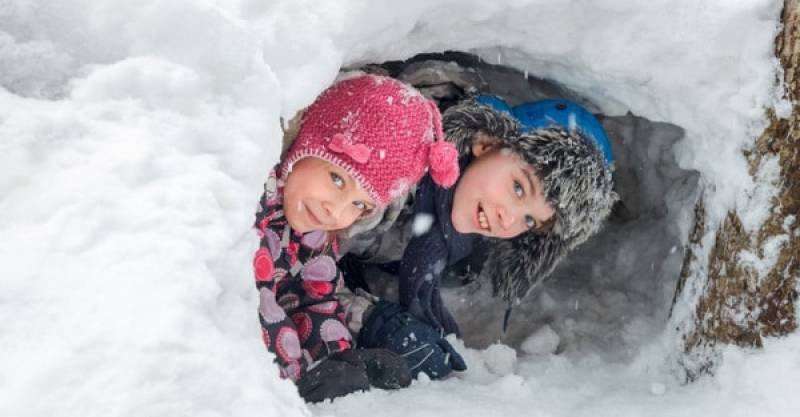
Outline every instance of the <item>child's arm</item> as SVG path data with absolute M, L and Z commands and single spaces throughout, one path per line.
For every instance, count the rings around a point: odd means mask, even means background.
M 457 323 L 442 302 L 440 291 L 440 284 L 442 273 L 447 264 L 447 247 L 440 233 L 429 233 L 422 236 L 413 238 L 407 247 L 400 266 L 400 303 L 414 315 L 446 334 L 454 333 L 460 335 Z M 435 222 L 431 227 L 439 227 Z
M 255 225 L 261 235 L 260 246 L 256 252 L 253 261 L 256 286 L 259 291 L 259 317 L 262 333 L 262 339 L 267 349 L 276 355 L 276 362 L 280 369 L 281 377 L 297 381 L 309 363 L 308 359 L 303 355 L 296 326 L 276 300 L 276 287 L 285 277 L 275 267 L 275 257 L 279 257 L 281 251 L 279 245 L 276 251 L 276 242 L 267 235 L 267 231 L 270 219 L 275 213 L 267 202 L 267 191 L 261 196 L 259 210 L 256 216 Z
M 433 220 L 428 230 L 412 238 L 404 251 L 399 273 L 400 283 L 400 303 L 413 314 L 431 325 L 438 330 L 443 330 L 444 334 L 459 333 L 458 325 L 443 304 L 439 288 L 442 273 L 448 264 L 449 251 L 445 236 L 441 234 L 441 226 L 437 218 L 435 202 L 433 195 L 435 189 L 433 184 L 427 176 L 420 184 L 415 201 L 415 216 L 430 216 Z
M 259 315 L 263 340 L 268 349 L 276 354 L 276 361 L 281 369 L 282 376 L 297 381 L 310 363 L 336 352 L 348 349 L 351 337 L 343 322 L 344 313 L 334 294 L 336 288 L 342 280 L 341 273 L 336 266 L 334 248 L 323 236 L 297 235 L 291 231 L 282 212 L 282 187 L 278 185 L 277 166 L 269 175 L 256 217 L 255 225 L 261 237 L 260 246 L 254 257 L 254 269 L 256 284 L 260 294 Z M 302 240 L 304 237 L 323 237 L 319 239 Z
M 262 338 L 268 350 L 274 353 L 283 378 L 287 378 L 297 381 L 305 370 L 309 363 L 300 347 L 298 333 L 293 322 L 277 304 L 274 291 L 266 286 L 260 286 L 259 319 L 262 331 Z

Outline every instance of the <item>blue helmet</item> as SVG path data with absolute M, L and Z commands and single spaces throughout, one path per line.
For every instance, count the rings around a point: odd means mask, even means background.
M 562 99 L 550 99 L 532 102 L 528 102 L 512 107 L 499 97 L 491 95 L 482 95 L 475 98 L 477 102 L 498 111 L 506 113 L 518 121 L 523 133 L 529 133 L 535 130 L 556 125 L 571 131 L 577 130 L 584 136 L 592 140 L 601 152 L 609 168 L 614 166 L 614 158 L 610 142 L 606 133 L 601 124 L 588 110 L 574 102 Z

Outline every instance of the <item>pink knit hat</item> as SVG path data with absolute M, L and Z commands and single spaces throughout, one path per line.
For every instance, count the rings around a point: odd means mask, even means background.
M 363 74 L 336 83 L 323 92 L 307 110 L 303 116 L 297 136 L 282 163 L 282 176 L 285 180 L 294 163 L 305 157 L 316 157 L 337 165 L 349 173 L 374 200 L 382 208 L 409 190 L 430 168 L 433 180 L 444 188 L 454 184 L 459 175 L 458 154 L 454 146 L 443 140 L 440 113 L 435 103 L 423 97 L 417 90 L 392 78 Z

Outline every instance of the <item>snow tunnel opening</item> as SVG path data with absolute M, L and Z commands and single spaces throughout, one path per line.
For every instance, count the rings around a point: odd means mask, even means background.
M 581 104 L 601 120 L 613 147 L 615 162 L 615 189 L 621 198 L 602 230 L 567 256 L 549 278 L 514 307 L 505 334 L 502 329 L 506 303 L 493 296 L 487 270 L 475 281 L 461 280 L 451 274 L 443 285 L 445 302 L 459 323 L 465 344 L 477 349 L 499 341 L 528 354 L 600 354 L 611 360 L 623 360 L 665 329 L 682 263 L 687 207 L 693 207 L 697 195 L 700 173 L 678 167 L 672 148 L 684 135 L 683 129 L 673 124 L 652 121 L 633 115 L 602 115 L 599 106 L 577 91 L 571 90 L 555 79 L 545 79 L 511 66 L 488 63 L 476 55 L 455 51 L 441 53 L 423 53 L 407 59 L 366 65 L 361 68 L 399 78 L 416 86 L 426 95 L 437 100 L 443 109 L 469 94 L 491 94 L 501 97 L 512 106 L 523 102 L 554 98 L 567 99 Z M 387 278 L 378 292 L 392 299 L 396 280 Z

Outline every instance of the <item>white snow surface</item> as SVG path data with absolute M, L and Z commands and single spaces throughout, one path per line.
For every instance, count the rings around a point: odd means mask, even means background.
M 763 129 L 765 108 L 786 109 L 776 85 L 777 63 L 772 54 L 781 5 L 779 0 L 600 0 L 596 1 L 498 0 L 360 0 L 320 1 L 290 0 L 1 0 L 0 9 L 0 347 L 0 416 L 430 416 L 540 415 L 545 416 L 796 416 L 793 394 L 800 390 L 800 335 L 769 341 L 764 352 L 727 348 L 716 374 L 682 386 L 674 373 L 676 345 L 664 314 L 668 300 L 642 298 L 609 289 L 575 298 L 574 313 L 553 327 L 565 349 L 550 355 L 528 355 L 499 344 L 469 347 L 453 339 L 471 369 L 447 381 L 418 381 L 407 390 L 355 394 L 327 404 L 306 407 L 290 382 L 280 380 L 260 339 L 250 260 L 258 241 L 251 227 L 262 182 L 281 151 L 280 117 L 291 117 L 334 80 L 341 65 L 406 58 L 421 52 L 460 49 L 559 82 L 590 99 L 606 114 L 634 114 L 683 126 L 687 135 L 674 149 L 681 167 L 701 171 L 711 225 L 732 207 L 753 208 L 748 224 L 756 224 L 766 205 L 747 176 L 741 150 Z M 606 335 L 614 343 L 595 343 L 609 314 L 628 316 L 625 325 Z M 564 297 L 536 296 L 537 309 L 556 310 Z M 760 176 L 766 184 L 774 179 L 774 165 L 766 165 Z M 690 209 L 694 202 L 677 200 L 669 207 Z M 675 226 L 688 231 L 690 217 Z

